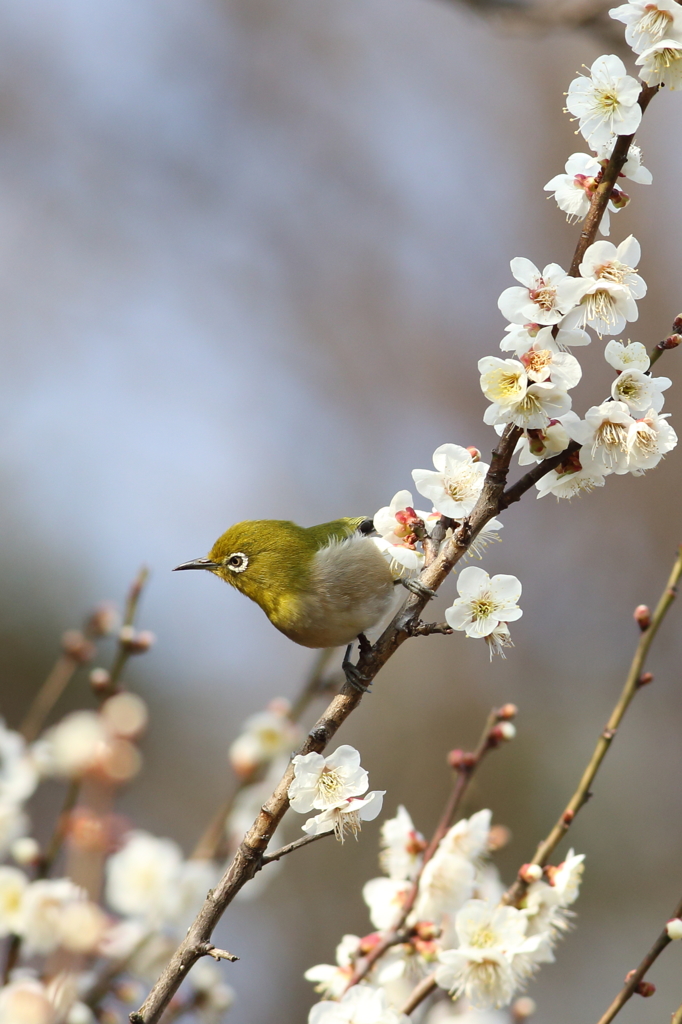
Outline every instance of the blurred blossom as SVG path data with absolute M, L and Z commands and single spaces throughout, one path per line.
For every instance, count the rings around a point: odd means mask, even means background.
M 89 900 L 82 900 L 66 904 L 62 910 L 59 921 L 59 931 L 61 942 L 64 948 L 76 953 L 88 954 L 94 952 L 100 944 L 108 925 L 108 918 L 102 909 L 96 904 Z
M 38 774 L 34 762 L 27 751 L 25 742 L 20 734 L 7 728 L 4 721 L 0 718 L 0 804 L 12 803 L 17 804 L 31 796 L 37 786 Z
M 55 1008 L 48 995 L 46 988 L 41 982 L 31 979 L 25 979 L 16 982 L 12 982 L 0 990 L 0 1024 L 57 1024 Z
M 383 824 L 381 830 L 381 841 L 380 864 L 382 868 L 391 879 L 414 879 L 421 866 L 423 852 L 426 846 L 424 838 L 415 828 L 411 818 L 405 807 L 400 804 L 395 818 L 387 819 Z
M 44 773 L 68 777 L 76 777 L 85 773 L 95 767 L 102 756 L 109 736 L 108 731 L 100 715 L 93 711 L 81 710 L 69 714 L 59 723 L 46 732 L 43 738 L 34 747 Z
M 19 929 L 27 952 L 45 954 L 52 952 L 59 947 L 62 941 L 61 925 L 64 911 L 71 903 L 87 899 L 85 891 L 66 878 L 41 880 L 30 883 L 23 896 Z
M 139 830 L 130 833 L 122 849 L 108 859 L 106 867 L 106 899 L 112 909 L 120 913 L 152 922 L 163 922 L 173 915 L 177 906 L 177 885 L 180 875 L 183 859 L 180 847 L 173 840 L 158 838 L 145 831 Z
M 145 730 L 148 720 L 148 711 L 144 702 L 138 695 L 128 692 L 121 692 L 107 699 L 102 706 L 101 713 L 105 723 L 112 733 L 128 739 L 135 738 Z
M 0 866 L 0 938 L 10 934 L 18 934 L 21 926 L 23 898 L 30 881 L 23 872 L 16 868 L 5 866 Z
M 385 993 L 368 985 L 357 985 L 350 989 L 339 1002 L 321 1002 L 312 1007 L 308 1019 L 308 1024 L 409 1024 L 409 1018 L 390 1007 Z
M 246 719 L 242 727 L 242 732 L 232 744 L 229 750 L 230 761 L 237 774 L 246 778 L 257 769 L 283 754 L 288 753 L 298 745 L 302 734 L 299 726 L 289 718 L 290 707 L 287 701 L 281 699 L 271 702 L 267 709 Z

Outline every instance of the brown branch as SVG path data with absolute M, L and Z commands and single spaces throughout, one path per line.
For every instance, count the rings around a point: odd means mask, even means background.
M 418 622 L 412 627 L 411 636 L 426 636 L 436 634 L 450 635 L 455 631 L 445 622 L 434 622 L 430 623 Z
M 671 1024 L 682 1024 L 682 1004 L 672 1015 Z
M 126 631 L 132 629 L 141 596 L 149 575 L 148 567 L 142 566 L 131 586 L 128 593 L 122 628 L 119 638 L 117 652 L 106 685 L 97 688 L 97 695 L 101 702 L 116 693 L 120 679 L 130 657 L 135 653 L 134 646 L 126 637 Z
M 648 970 L 668 944 L 672 941 L 664 928 L 649 951 L 636 969 L 628 974 L 625 984 L 607 1010 L 599 1020 L 597 1024 L 609 1024 L 615 1017 L 626 1003 L 637 991 Z M 671 916 L 675 918 L 682 915 L 682 899 Z
M 401 1009 L 401 1013 L 407 1015 L 411 1014 L 418 1005 L 422 1002 L 436 989 L 437 985 L 435 978 L 435 970 L 421 981 L 413 990 L 404 1006 Z
M 495 736 L 494 729 L 503 718 L 497 710 L 493 710 L 487 720 L 477 747 L 473 753 L 459 755 L 455 766 L 456 778 L 450 796 L 424 855 L 420 869 L 407 895 L 400 912 L 394 923 L 367 955 L 356 963 L 348 988 L 362 981 L 369 973 L 374 965 L 389 948 L 395 945 L 403 931 L 408 917 L 414 906 L 419 894 L 419 888 L 424 869 L 436 852 L 442 840 L 453 822 L 471 779 L 474 773 L 487 753 L 499 745 L 499 737 Z
M 459 0 L 460 4 L 506 30 L 518 31 L 522 30 L 545 34 L 559 30 L 587 30 L 604 41 L 605 45 L 623 50 L 624 46 L 621 26 L 613 22 L 605 13 L 611 5 L 610 0 L 554 0 L 548 3 L 511 3 L 507 0 Z
M 576 815 L 589 799 L 590 789 L 615 736 L 626 711 L 642 682 L 642 673 L 645 660 L 654 638 L 677 593 L 677 585 L 682 575 L 682 548 L 681 544 L 668 581 L 647 628 L 643 630 L 622 691 L 605 728 L 598 739 L 595 749 L 575 791 L 550 833 L 538 846 L 530 863 L 545 866 L 554 850 L 569 829 Z M 528 884 L 520 875 L 504 896 L 503 902 L 517 906 L 525 894 Z

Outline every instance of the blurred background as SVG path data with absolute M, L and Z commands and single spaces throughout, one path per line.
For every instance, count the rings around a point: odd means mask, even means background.
M 580 67 L 619 45 L 621 27 L 579 16 L 571 29 L 531 18 L 489 17 L 491 5 L 404 0 L 0 0 L 0 297 L 3 323 L 0 386 L 2 712 L 14 728 L 52 662 L 61 634 L 102 598 L 121 600 L 141 562 L 152 570 L 139 621 L 159 637 L 153 652 L 132 666 L 127 680 L 152 708 L 143 773 L 121 805 L 137 825 L 178 840 L 188 852 L 230 785 L 226 752 L 243 719 L 277 695 L 294 696 L 313 658 L 275 631 L 257 608 L 205 574 L 170 574 L 174 564 L 204 554 L 226 526 L 242 518 L 291 518 L 305 525 L 345 515 L 374 514 L 446 440 L 490 451 L 495 434 L 483 424 L 476 360 L 497 352 L 504 325 L 496 305 L 514 255 L 568 266 L 577 235 L 541 188 L 583 144 L 563 110 L 563 94 Z M 571 504 L 530 495 L 506 514 L 502 543 L 487 550 L 484 568 L 522 577 L 524 613 L 507 660 L 489 664 L 487 648 L 458 636 L 415 640 L 402 646 L 339 738 L 360 747 L 372 788 L 386 789 L 386 813 L 405 803 L 421 831 L 431 831 L 449 786 L 446 750 L 473 745 L 491 704 L 519 704 L 518 740 L 489 758 L 471 790 L 466 813 L 489 805 L 514 836 L 497 861 L 509 881 L 569 797 L 620 688 L 637 639 L 632 608 L 658 598 L 680 539 L 678 452 L 643 478 L 611 477 L 604 489 Z M 681 608 L 672 611 L 649 662 L 656 681 L 638 696 L 570 839 L 588 857 L 578 925 L 531 988 L 541 1024 L 596 1020 L 660 929 L 682 892 Z M 233 1023 L 304 1019 L 315 996 L 301 974 L 311 964 L 331 961 L 341 935 L 370 931 L 359 887 L 377 872 L 378 823 L 365 826 L 359 843 L 321 844 L 292 857 L 261 899 L 231 907 L 218 938 L 243 959 L 223 970 L 238 994 Z M 612 241 L 636 233 L 649 291 L 629 336 L 650 345 L 667 334 L 682 301 L 679 248 L 682 215 L 680 97 L 666 92 L 653 101 L 638 138 L 655 185 L 628 184 L 634 202 L 613 221 Z M 679 950 L 675 945 L 653 969 L 657 998 L 628 1005 L 622 1020 L 661 1021 L 682 1001 Z M 606 394 L 610 373 L 597 343 L 580 355 L 587 376 L 573 396 L 579 412 Z M 59 704 L 57 715 L 91 700 L 84 675 Z M 670 353 L 657 370 L 679 379 L 679 354 Z M 680 385 L 666 399 L 679 433 Z

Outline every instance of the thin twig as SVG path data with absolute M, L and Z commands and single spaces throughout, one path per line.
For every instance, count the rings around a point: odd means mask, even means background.
M 114 662 L 109 673 L 109 678 L 106 686 L 98 688 L 97 693 L 101 701 L 116 693 L 118 684 L 129 659 L 132 655 L 131 645 L 124 639 L 126 631 L 134 625 L 136 613 L 143 590 L 149 576 L 149 571 L 146 566 L 142 566 L 132 584 L 127 597 L 122 629 Z
M 682 1004 L 672 1015 L 671 1024 L 682 1024 Z
M 626 1003 L 637 990 L 646 973 L 661 953 L 671 941 L 666 929 L 664 928 L 649 951 L 636 969 L 628 974 L 625 984 L 602 1017 L 598 1020 L 598 1024 L 609 1024 L 615 1017 Z M 671 916 L 675 918 L 682 916 L 682 899 Z
M 39 734 L 50 712 L 61 696 L 81 663 L 66 653 L 62 653 L 58 658 L 35 697 L 26 715 L 20 728 L 21 733 L 27 743 L 33 742 Z
M 624 715 L 640 685 L 644 663 L 652 642 L 677 593 L 677 585 L 682 575 L 682 544 L 678 549 L 677 556 L 667 583 L 651 619 L 650 624 L 642 633 L 623 688 L 606 726 L 600 735 L 593 753 L 574 793 L 550 833 L 538 846 L 531 862 L 544 867 L 552 853 L 570 827 L 576 815 L 589 798 L 591 786 L 616 734 Z M 528 884 L 520 875 L 504 896 L 504 902 L 516 906 L 525 894 Z
M 414 988 L 407 1001 L 400 1011 L 403 1014 L 408 1015 L 436 989 L 437 985 L 435 978 L 435 971 L 426 977 Z
M 420 868 L 404 901 L 399 914 L 393 924 L 366 956 L 357 961 L 348 988 L 362 981 L 369 973 L 374 965 L 396 941 L 399 935 L 403 933 L 406 921 L 414 906 L 419 894 L 419 888 L 424 869 L 436 852 L 442 840 L 453 822 L 474 773 L 487 753 L 499 744 L 493 738 L 493 731 L 500 720 L 497 710 L 493 710 L 488 717 L 478 745 L 473 753 L 460 758 L 456 768 L 456 777 L 451 793 L 438 824 L 424 853 Z
M 261 861 L 262 866 L 279 860 L 283 857 L 298 849 L 308 845 L 320 839 L 334 835 L 334 831 L 331 830 L 327 832 L 303 837 L 284 846 L 273 853 L 268 855 L 264 855 Z

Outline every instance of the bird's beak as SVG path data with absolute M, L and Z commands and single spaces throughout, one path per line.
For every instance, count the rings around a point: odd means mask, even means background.
M 175 567 L 172 571 L 195 569 L 213 570 L 219 568 L 219 565 L 208 558 L 197 558 L 197 559 L 183 563 Z

